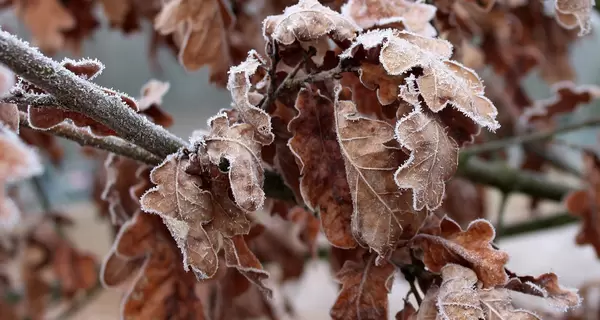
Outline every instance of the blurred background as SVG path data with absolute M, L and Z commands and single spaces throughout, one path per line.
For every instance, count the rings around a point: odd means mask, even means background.
M 208 83 L 208 73 L 206 69 L 191 74 L 183 70 L 173 53 L 160 48 L 154 65 L 148 56 L 149 33 L 141 31 L 128 36 L 108 28 L 103 14 L 98 13 L 103 27 L 83 44 L 82 57 L 97 58 L 107 66 L 97 81 L 101 85 L 117 89 L 134 97 L 139 97 L 141 88 L 150 78 L 170 82 L 170 89 L 164 97 L 162 108 L 175 117 L 175 125 L 170 129 L 179 136 L 187 138 L 193 130 L 205 128 L 207 118 L 215 114 L 219 109 L 229 107 L 231 98 L 226 90 L 216 88 Z M 65 148 L 65 157 L 61 167 L 48 166 L 40 182 L 48 194 L 52 208 L 66 211 L 75 220 L 77 228 L 69 231 L 69 235 L 81 249 L 91 251 L 101 260 L 111 244 L 108 222 L 99 219 L 91 202 L 94 173 L 102 168 L 82 155 L 79 145 L 63 140 L 59 141 Z M 499 245 L 511 255 L 509 266 L 525 274 L 540 274 L 546 272 L 554 272 L 561 276 L 561 283 L 573 287 L 580 287 L 586 280 L 595 279 L 600 280 L 600 265 L 591 246 L 577 247 L 573 242 L 579 226 L 574 224 L 544 232 L 502 240 Z M 330 306 L 334 303 L 337 290 L 327 264 L 317 260 L 310 263 L 307 273 L 296 283 L 286 284 L 285 291 L 291 296 L 301 319 L 327 319 Z M 577 84 L 600 84 L 600 19 L 594 15 L 593 33 L 575 44 L 572 49 L 571 58 L 577 72 Z M 116 319 L 119 311 L 120 294 L 103 289 L 93 301 L 73 315 L 71 319 Z M 543 99 L 551 96 L 551 90 L 534 71 L 525 81 L 525 87 L 532 98 Z M 564 136 L 565 140 L 582 145 L 598 146 L 596 129 L 585 129 Z M 0 15 L 0 25 L 25 39 L 29 39 L 28 31 L 9 11 Z M 529 204 L 524 197 L 513 195 L 508 202 L 507 223 L 521 219 L 519 213 L 527 210 Z M 575 122 L 590 116 L 600 114 L 600 105 L 595 104 L 582 108 L 568 118 L 561 119 L 564 123 Z M 556 147 L 555 152 L 565 155 L 575 168 L 581 168 L 580 156 L 567 148 Z M 550 214 L 565 211 L 559 203 L 542 203 L 541 214 Z M 400 302 L 406 291 L 405 283 L 399 281 L 390 297 L 391 301 Z M 490 204 L 487 208 L 495 209 L 500 198 L 498 192 L 489 190 Z M 39 205 L 32 192 L 23 195 L 34 212 Z M 519 154 L 516 149 L 511 160 L 514 164 L 519 161 Z M 391 303 L 393 315 L 400 307 L 401 303 Z M 570 183 L 566 177 L 556 176 L 557 180 Z M 489 216 L 492 220 L 496 212 L 490 212 Z M 59 61 L 65 54 L 54 57 Z M 35 186 L 28 186 L 31 192 Z

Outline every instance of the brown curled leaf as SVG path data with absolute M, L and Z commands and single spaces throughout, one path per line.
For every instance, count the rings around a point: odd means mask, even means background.
M 436 7 L 429 4 L 404 0 L 387 1 L 383 0 L 370 1 L 368 0 L 351 0 L 342 6 L 341 11 L 342 15 L 350 17 L 355 21 L 358 26 L 364 29 L 376 28 L 394 23 L 401 23 L 405 26 L 406 30 L 428 37 L 432 37 L 436 36 L 437 32 L 430 22 L 435 17 Z
M 336 301 L 330 312 L 331 319 L 358 320 L 366 320 L 385 319 L 388 315 L 388 294 L 391 289 L 394 267 L 389 263 L 385 261 L 378 265 L 375 263 L 377 254 L 373 253 L 366 253 L 360 262 L 352 261 L 346 261 L 342 269 L 337 273 L 336 278 L 343 285 Z
M 594 85 L 576 86 L 572 81 L 564 81 L 553 84 L 552 88 L 554 92 L 554 96 L 548 99 L 536 101 L 532 107 L 526 108 L 521 117 L 522 121 L 529 123 L 535 123 L 539 121 L 551 121 L 554 117 L 570 113 L 576 110 L 578 106 L 589 103 L 596 99 L 600 98 L 600 87 Z
M 262 282 L 268 278 L 268 273 L 264 271 L 260 262 L 248 247 L 242 235 L 238 235 L 231 238 L 223 238 L 223 244 L 226 263 L 228 267 L 234 267 L 250 281 L 256 285 L 264 295 L 270 298 L 272 297 L 272 291 Z
M 592 152 L 583 152 L 583 160 L 585 172 L 585 176 L 588 181 L 589 185 L 586 190 L 577 190 L 570 193 L 564 198 L 565 205 L 569 213 L 582 219 L 582 226 L 575 239 L 577 244 L 582 245 L 587 244 L 592 245 L 598 257 L 600 257 L 600 216 L 598 213 L 598 206 L 600 203 L 600 160 L 596 154 Z
M 195 71 L 206 65 L 210 65 L 211 73 L 211 82 L 224 83 L 223 77 L 230 65 L 231 55 L 227 40 L 226 32 L 232 22 L 233 16 L 226 4 L 219 0 L 198 1 L 194 0 L 175 0 L 164 4 L 161 11 L 155 18 L 154 27 L 160 34 L 165 35 L 173 34 L 175 42 L 179 48 L 178 59 L 187 71 Z
M 426 234 L 422 233 L 415 236 L 412 241 L 413 246 L 423 249 L 423 260 L 425 264 L 431 271 L 440 272 L 443 267 L 450 263 L 459 264 L 473 269 L 485 288 L 503 285 L 507 282 L 508 278 L 503 268 L 508 260 L 508 253 L 493 248 L 491 243 L 495 236 L 495 231 L 492 225 L 486 220 L 475 220 L 463 231 L 459 225 L 445 216 L 441 221 L 439 228 L 432 234 Z
M 581 303 L 581 297 L 578 295 L 577 290 L 564 288 L 559 284 L 557 275 L 553 273 L 546 273 L 537 277 L 529 276 L 518 276 L 511 274 L 508 282 L 504 287 L 510 290 L 517 291 L 522 293 L 540 297 L 547 301 L 549 305 L 563 312 L 571 308 L 578 307 Z
M 396 172 L 394 176 L 395 181 L 400 188 L 408 188 L 413 190 L 413 206 L 415 210 L 427 209 L 434 210 L 441 205 L 445 192 L 445 184 L 454 174 L 458 166 L 458 146 L 454 140 L 448 136 L 445 127 L 434 118 L 422 112 L 419 107 L 414 111 L 397 122 L 395 135 L 401 146 L 411 151 L 410 157 Z
M 357 245 L 351 232 L 352 201 L 343 160 L 335 129 L 335 119 L 333 102 L 319 93 L 308 89 L 302 89 L 298 95 L 295 106 L 299 113 L 289 124 L 288 129 L 294 136 L 289 140 L 288 145 L 294 154 L 301 169 L 300 190 L 305 203 L 312 210 L 318 211 L 325 234 L 332 245 L 343 248 L 351 248 Z
M 80 252 L 74 248 L 67 242 L 63 240 L 64 241 L 59 241 L 57 246 L 53 249 L 53 259 L 52 263 L 54 271 L 59 281 L 62 294 L 68 297 L 73 297 L 78 291 L 88 291 L 96 285 L 97 279 L 96 261 L 92 255 Z
M 303 42 L 315 41 L 325 36 L 329 35 L 334 39 L 339 41 L 350 40 L 354 39 L 360 28 L 349 19 L 321 4 L 316 0 L 300 0 L 296 5 L 286 8 L 282 15 L 270 16 L 265 19 L 263 23 L 263 33 L 266 39 L 273 39 L 284 45 L 290 45 L 297 40 Z
M 33 44 L 38 47 L 43 51 L 52 54 L 63 48 L 65 42 L 65 38 L 63 32 L 71 29 L 76 26 L 76 21 L 73 16 L 59 0 L 46 0 L 42 1 L 17 1 L 15 4 L 16 15 L 22 19 L 23 23 L 27 26 L 31 33 L 33 38 Z

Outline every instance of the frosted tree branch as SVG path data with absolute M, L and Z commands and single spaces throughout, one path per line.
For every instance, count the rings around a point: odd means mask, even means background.
M 175 152 L 181 147 L 185 145 L 184 141 L 139 115 L 123 104 L 120 97 L 107 95 L 96 85 L 77 76 L 73 73 L 6 31 L 0 30 L 0 62 L 8 67 L 21 77 L 42 89 L 52 96 L 63 106 L 69 110 L 82 113 L 114 130 L 120 137 L 137 145 L 151 152 L 160 157 L 164 157 Z
M 86 130 L 66 123 L 62 123 L 47 130 L 38 130 L 38 131 L 62 137 L 76 142 L 82 146 L 91 146 L 136 160 L 151 165 L 156 165 L 161 162 L 161 158 L 137 146 L 117 137 L 101 137 L 95 136 Z M 20 111 L 19 118 L 20 126 L 26 127 L 35 130 L 35 128 L 31 128 L 27 119 L 27 114 Z

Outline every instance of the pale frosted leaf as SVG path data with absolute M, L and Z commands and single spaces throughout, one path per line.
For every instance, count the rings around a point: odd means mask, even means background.
M 218 261 L 214 247 L 202 225 L 212 220 L 214 207 L 211 192 L 202 189 L 202 183 L 199 178 L 189 175 L 184 171 L 190 160 L 179 159 L 176 154 L 169 156 L 158 166 L 151 171 L 151 181 L 158 186 L 147 191 L 140 199 L 143 211 L 157 214 L 162 217 L 169 230 L 183 253 L 184 259 L 184 266 L 187 271 L 190 266 L 197 273 L 209 278 L 217 272 Z
M 484 87 L 482 82 L 474 71 L 465 67 L 458 63 L 453 61 L 445 61 L 441 62 L 437 62 L 429 68 L 425 70 L 423 75 L 416 79 L 421 94 L 427 105 L 432 111 L 436 112 L 440 111 L 450 104 L 459 110 L 475 122 L 484 127 L 494 130 L 500 126 L 496 120 L 497 110 L 494 105 L 488 98 L 484 96 Z
M 476 285 L 478 281 L 476 274 L 471 270 L 455 264 L 447 264 L 441 271 L 443 280 L 439 290 L 436 303 L 440 316 L 444 319 L 483 319 L 483 312 L 476 289 Z
M 556 18 L 559 23 L 566 28 L 571 29 L 578 27 L 580 28 L 579 35 L 581 36 L 590 33 L 592 28 L 591 17 L 593 9 L 595 5 L 595 0 L 555 0 Z
M 337 135 L 345 165 L 347 178 L 353 201 L 352 229 L 356 239 L 362 244 L 368 246 L 377 252 L 383 257 L 387 257 L 396 247 L 399 241 L 403 238 L 407 239 L 416 233 L 426 216 L 426 211 L 414 211 L 412 204 L 412 192 L 408 190 L 400 190 L 394 180 L 394 172 L 406 161 L 407 156 L 400 148 L 386 145 L 394 139 L 394 128 L 386 122 L 364 117 L 357 113 L 355 105 L 352 101 L 338 99 L 335 103 Z
M 394 266 L 385 261 L 378 265 L 375 263 L 376 259 L 376 254 L 372 254 L 366 253 L 361 262 L 351 261 L 346 261 L 342 269 L 337 273 L 336 278 L 343 285 L 336 301 L 330 312 L 331 319 L 358 320 L 370 320 L 383 319 L 387 318 L 388 312 L 388 295 L 394 271 Z
M 260 153 L 262 144 L 253 139 L 255 129 L 252 125 L 245 123 L 230 124 L 226 114 L 222 112 L 208 120 L 212 131 L 205 139 L 206 149 L 211 162 L 216 165 L 219 165 L 223 159 L 227 159 L 229 166 L 229 178 L 233 195 L 236 202 L 242 209 L 249 211 L 254 211 L 262 207 L 265 197 L 263 189 L 264 171 L 260 157 Z
M 389 24 L 393 22 L 400 22 L 405 26 L 406 30 L 429 37 L 434 37 L 437 33 L 435 29 L 430 22 L 435 16 L 436 11 L 436 7 L 432 5 L 423 3 L 404 0 L 395 0 L 391 1 L 379 0 L 349 0 L 341 9 L 341 14 L 350 17 L 363 29 L 367 29 Z
M 530 311 L 522 309 L 518 309 L 513 306 L 508 290 L 504 289 L 483 289 L 479 291 L 480 301 L 485 315 L 485 319 L 490 320 L 502 320 L 506 319 L 517 320 L 540 320 L 540 318 L 534 313 Z
M 354 22 L 329 8 L 322 5 L 316 0 L 300 0 L 296 5 L 286 8 L 282 15 L 270 16 L 264 20 L 263 31 L 265 38 L 269 39 L 273 39 L 285 45 L 290 45 L 297 40 L 305 42 L 317 40 L 323 36 L 330 35 L 336 40 L 342 41 L 355 39 L 357 32 L 361 29 Z
M 343 59 L 354 59 L 354 55 L 361 49 L 366 50 L 379 50 L 379 61 L 390 76 L 400 76 L 413 69 L 419 67 L 423 69 L 423 74 L 417 77 L 408 77 L 406 86 L 412 86 L 418 89 L 429 109 L 439 114 L 448 104 L 455 108 L 481 126 L 494 130 L 498 128 L 499 124 L 496 120 L 497 110 L 491 101 L 484 96 L 484 86 L 478 76 L 471 70 L 454 61 L 448 60 L 452 54 L 452 46 L 448 41 L 420 36 L 411 32 L 388 29 L 368 32 L 359 36 L 352 46 L 339 56 Z
M 250 91 L 253 85 L 251 78 L 257 74 L 257 69 L 264 64 L 256 52 L 254 50 L 250 51 L 246 60 L 239 65 L 231 68 L 229 72 L 229 76 L 227 88 L 231 93 L 233 101 L 233 105 L 238 112 L 241 119 L 246 123 L 255 127 L 255 139 L 265 145 L 272 143 L 274 138 L 271 127 L 271 117 L 264 111 L 259 108 L 250 101 Z
M 426 209 L 433 210 L 441 206 L 445 191 L 445 183 L 455 174 L 458 164 L 458 146 L 454 140 L 448 136 L 444 126 L 434 118 L 424 113 L 419 108 L 397 122 L 396 129 L 396 138 L 402 146 L 411 151 L 410 157 L 396 172 L 394 178 L 400 188 L 408 188 L 413 190 L 413 205 L 416 210 Z

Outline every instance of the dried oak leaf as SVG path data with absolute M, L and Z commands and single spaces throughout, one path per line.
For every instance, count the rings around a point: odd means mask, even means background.
M 331 319 L 350 319 L 348 320 L 385 319 L 388 315 L 388 294 L 391 288 L 393 278 L 394 266 L 387 262 L 377 265 L 376 260 L 377 255 L 366 253 L 360 262 L 352 261 L 346 261 L 342 269 L 337 273 L 336 278 L 343 285 L 336 301 L 330 312 Z
M 600 98 L 600 87 L 594 85 L 576 86 L 572 81 L 563 81 L 551 85 L 554 92 L 554 96 L 548 99 L 535 101 L 534 105 L 526 109 L 523 113 L 520 120 L 529 123 L 534 123 L 540 121 L 551 121 L 553 117 L 573 112 L 580 105 L 589 103 L 596 99 Z
M 395 0 L 391 1 L 379 0 L 351 0 L 342 6 L 341 11 L 342 15 L 352 18 L 357 25 L 363 29 L 378 28 L 388 25 L 401 23 L 406 30 L 428 37 L 433 37 L 437 35 L 437 32 L 430 22 L 435 17 L 436 7 L 426 3 L 403 0 Z
M 493 248 L 491 244 L 495 236 L 495 231 L 492 225 L 487 221 L 482 219 L 471 222 L 464 232 L 456 222 L 445 216 L 441 221 L 438 229 L 430 234 L 419 233 L 412 240 L 413 247 L 420 247 L 423 251 L 423 260 L 428 269 L 434 272 L 440 272 L 444 266 L 451 263 L 463 265 L 474 270 L 478 278 L 483 284 L 484 288 L 492 287 L 505 284 L 509 280 L 504 268 L 509 258 L 507 253 Z
M 165 112 L 160 108 L 162 104 L 162 97 L 166 94 L 170 87 L 170 83 L 152 79 L 151 79 L 141 88 L 141 97 L 137 100 L 138 111 L 151 118 L 153 122 L 164 127 L 168 127 L 172 125 L 174 121 L 172 116 Z
M 226 266 L 235 268 L 250 281 L 256 285 L 266 297 L 271 297 L 273 292 L 262 282 L 268 278 L 268 273 L 262 269 L 262 266 L 259 260 L 249 248 L 242 235 L 237 235 L 230 238 L 223 238 L 223 245 L 225 254 Z
M 581 297 L 578 295 L 577 290 L 564 288 L 558 283 L 558 276 L 553 273 L 546 273 L 537 277 L 529 276 L 517 276 L 513 274 L 509 274 L 510 278 L 508 282 L 504 287 L 510 290 L 517 291 L 523 293 L 540 297 L 547 301 L 550 305 L 559 310 L 564 312 L 571 308 L 579 307 L 581 303 Z
M 17 0 L 15 4 L 16 15 L 20 17 L 24 23 L 32 33 L 33 44 L 37 46 L 43 51 L 52 54 L 63 48 L 65 42 L 65 38 L 62 32 L 72 29 L 76 26 L 76 20 L 59 0 L 45 0 L 37 1 Z
M 355 238 L 361 245 L 370 247 L 378 253 L 383 258 L 387 258 L 401 240 L 408 240 L 417 232 L 427 215 L 426 210 L 414 211 L 412 204 L 413 193 L 409 190 L 400 190 L 394 180 L 394 172 L 407 160 L 407 156 L 399 146 L 393 146 L 387 145 L 394 141 L 394 128 L 386 122 L 365 117 L 358 113 L 353 102 L 340 99 L 339 88 L 334 106 L 335 110 L 335 128 L 346 169 L 346 175 L 353 202 L 352 229 Z
M 401 145 L 411 151 L 410 157 L 402 166 L 398 168 L 394 176 L 395 181 L 400 188 L 408 188 L 413 190 L 413 207 L 417 210 L 426 209 L 433 210 L 441 206 L 445 191 L 445 184 L 454 174 L 458 165 L 458 146 L 454 140 L 448 136 L 445 127 L 433 117 L 424 113 L 417 107 L 414 111 L 399 120 L 396 125 L 395 136 Z
M 81 55 L 82 44 L 85 39 L 91 36 L 96 29 L 100 26 L 100 24 L 94 13 L 96 3 L 94 1 L 84 0 L 70 0 L 66 2 L 62 2 L 75 20 L 75 24 L 74 27 L 67 30 L 62 31 L 65 38 L 65 48 L 73 52 L 77 55 Z
M 104 13 L 110 23 L 111 27 L 119 27 L 123 26 L 126 22 L 127 16 L 131 10 L 133 5 L 132 0 L 101 0 L 99 1 L 102 5 Z
M 63 240 L 58 242 L 57 246 L 53 250 L 53 257 L 52 266 L 60 284 L 62 294 L 67 297 L 73 297 L 78 291 L 88 291 L 94 287 L 97 283 L 98 279 L 95 259 L 92 255 L 80 252 L 73 247 L 67 242 Z
M 43 170 L 40 158 L 36 152 L 31 148 L 23 143 L 15 133 L 0 124 L 0 184 L 11 183 L 19 181 L 40 174 Z
M 556 21 L 562 26 L 568 29 L 580 28 L 579 35 L 581 36 L 591 32 L 591 17 L 595 4 L 595 0 L 555 0 L 554 6 L 556 11 Z
M 143 170 L 147 170 L 148 166 L 143 165 L 136 161 L 126 158 L 117 156 L 113 154 L 109 154 L 105 160 L 104 165 L 106 173 L 106 180 L 100 198 L 107 203 L 107 210 L 111 219 L 112 224 L 117 225 L 121 225 L 131 218 L 139 208 L 139 196 L 134 198 L 129 190 L 137 183 L 143 181 L 138 174 Z
M 171 239 L 169 239 L 163 224 L 157 216 L 140 213 L 132 218 L 132 222 L 124 225 L 121 230 L 113 249 L 117 248 L 117 253 L 136 256 L 142 254 L 145 258 L 141 270 L 137 268 L 140 264 L 131 264 L 134 260 L 128 260 L 125 271 L 137 274 L 132 285 L 123 298 L 121 306 L 121 316 L 126 319 L 204 319 L 204 310 L 200 300 L 194 291 L 197 282 L 192 273 L 186 272 L 180 267 L 181 256 Z M 105 262 L 104 271 L 104 279 L 109 271 Z M 113 276 L 115 276 L 115 270 L 111 270 Z M 111 251 L 113 256 L 115 251 Z
M 202 142 L 206 147 L 206 151 L 211 162 L 215 165 L 220 165 L 224 159 L 227 161 L 229 178 L 231 185 L 231 191 L 238 206 L 247 211 L 254 211 L 262 207 L 265 197 L 263 189 L 264 171 L 261 160 L 261 143 L 254 141 L 256 128 L 252 125 L 247 123 L 239 123 L 231 124 L 226 113 L 220 113 L 209 119 L 209 124 L 211 128 L 210 134 L 204 137 Z
M 263 34 L 266 39 L 272 39 L 284 45 L 291 45 L 297 40 L 303 42 L 315 41 L 327 35 L 338 41 L 351 40 L 355 38 L 357 32 L 361 30 L 354 22 L 335 11 L 322 5 L 316 0 L 300 0 L 297 4 L 286 8 L 281 15 L 270 16 L 265 19 L 263 23 Z
M 155 19 L 154 24 L 155 29 L 162 35 L 172 34 L 179 49 L 178 59 L 187 71 L 195 71 L 206 65 L 211 67 L 211 82 L 223 83 L 222 77 L 230 66 L 231 57 L 226 33 L 232 22 L 233 16 L 226 4 L 219 0 L 198 1 L 194 0 L 175 0 L 164 4 L 162 9 Z
M 576 237 L 576 243 L 580 245 L 588 244 L 592 245 L 598 257 L 600 257 L 600 221 L 598 211 L 598 206 L 600 203 L 600 160 L 597 155 L 592 152 L 583 152 L 583 159 L 586 176 L 590 187 L 586 190 L 579 190 L 569 193 L 564 200 L 567 209 L 573 216 L 581 217 L 582 221 L 582 226 Z
M 450 264 L 442 268 L 442 283 L 439 289 L 433 288 L 427 294 L 429 300 L 435 299 L 435 307 L 437 307 L 437 319 L 484 319 L 488 320 L 501 319 L 537 320 L 541 319 L 532 312 L 525 310 L 515 308 L 512 304 L 508 289 L 499 288 L 483 289 L 476 275 L 472 270 L 456 264 Z M 425 319 L 420 317 L 418 315 L 416 319 Z M 430 310 L 434 306 L 428 306 Z
M 486 200 L 486 188 L 482 185 L 474 183 L 464 178 L 459 177 L 455 177 L 446 184 L 446 196 L 439 211 L 448 215 L 448 217 L 456 221 L 459 225 L 464 226 L 474 220 L 484 218 L 487 211 Z M 464 210 L 464 208 L 469 208 L 469 210 Z
M 406 78 L 407 86 L 415 88 L 422 97 L 430 110 L 437 113 L 449 105 L 458 110 L 481 126 L 494 130 L 500 126 L 496 120 L 497 110 L 491 101 L 484 96 L 484 88 L 482 82 L 473 70 L 469 69 L 454 61 L 448 60 L 452 54 L 452 45 L 447 41 L 440 39 L 424 37 L 410 32 L 389 29 L 385 30 L 375 30 L 360 35 L 353 44 L 340 55 L 341 61 L 356 59 L 355 56 L 361 49 L 376 55 L 378 60 L 390 76 L 402 76 L 418 67 L 423 69 L 423 74 L 417 77 L 413 76 Z
M 319 213 L 324 233 L 331 244 L 341 248 L 351 248 L 356 246 L 351 229 L 351 221 L 353 208 L 343 160 L 335 128 L 335 119 L 333 102 L 319 92 L 315 92 L 310 89 L 302 89 L 298 94 L 295 106 L 299 113 L 287 126 L 293 136 L 288 143 L 289 148 L 295 155 L 301 171 L 300 186 L 301 195 L 306 205 Z
M 249 97 L 250 91 L 257 81 L 253 81 L 254 77 L 260 77 L 259 68 L 265 64 L 255 50 L 249 52 L 247 59 L 237 66 L 232 67 L 229 71 L 229 77 L 227 85 L 227 89 L 231 92 L 233 102 L 233 106 L 238 113 L 238 117 L 246 123 L 253 126 L 255 130 L 254 139 L 265 145 L 272 143 L 274 139 L 271 126 L 271 117 L 264 111 L 251 102 Z
M 192 269 L 199 278 L 211 278 L 218 270 L 218 244 L 214 242 L 215 238 L 211 238 L 203 226 L 215 219 L 215 215 L 223 215 L 227 216 L 232 214 L 245 220 L 244 213 L 237 210 L 230 214 L 227 210 L 235 210 L 235 206 L 228 198 L 211 194 L 211 191 L 205 189 L 204 183 L 199 177 L 187 174 L 186 170 L 190 159 L 184 159 L 175 154 L 169 156 L 159 165 L 152 170 L 150 177 L 152 182 L 157 186 L 147 191 L 140 199 L 142 210 L 161 216 L 183 254 L 183 262 L 185 270 Z M 241 222 L 241 234 L 246 228 L 242 226 L 248 223 Z

